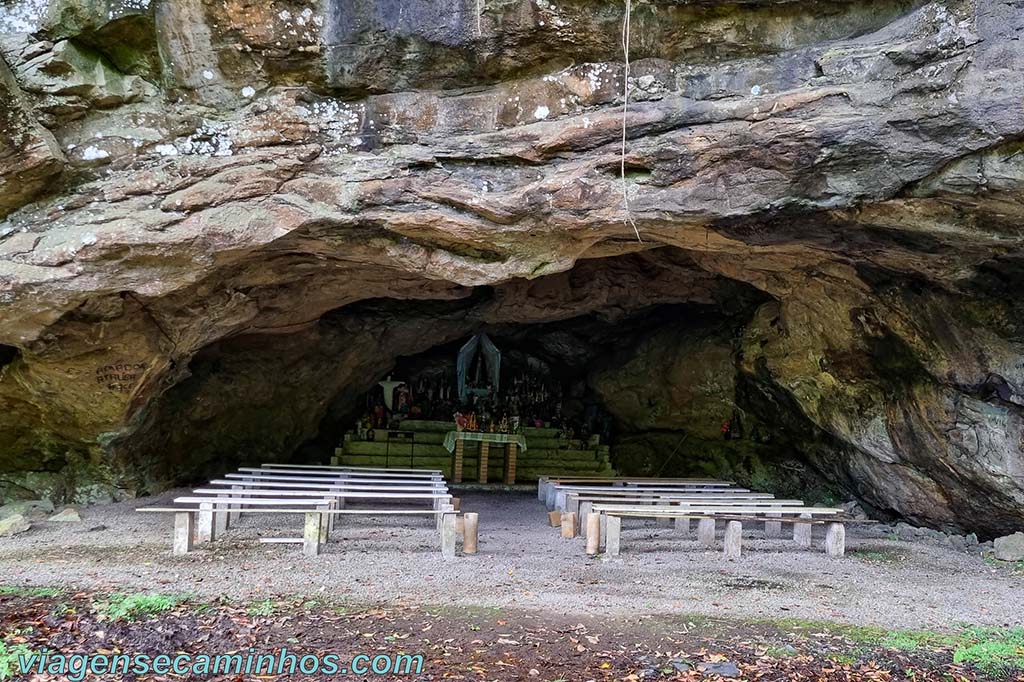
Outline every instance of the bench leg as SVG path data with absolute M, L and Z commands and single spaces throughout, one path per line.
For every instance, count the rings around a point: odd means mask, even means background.
M 684 536 L 690 536 L 690 519 L 685 517 L 677 517 L 675 520 L 675 529 L 678 534 Z
M 660 517 L 656 519 L 656 527 L 668 528 L 673 526 L 673 519 L 669 517 Z M 660 502 L 655 504 L 660 507 L 671 507 L 670 503 L 666 502 Z
M 591 556 L 598 554 L 600 546 L 600 515 L 590 511 L 585 518 L 586 536 L 586 555 Z
M 726 526 L 724 538 L 724 557 L 728 560 L 737 560 L 741 557 L 742 535 L 742 523 L 738 521 L 729 521 Z
M 603 515 L 606 519 L 606 553 L 611 556 L 619 556 L 621 548 L 621 523 L 622 519 L 619 517 Z
M 576 514 L 572 512 L 563 512 L 560 519 L 561 533 L 561 538 L 571 539 L 576 537 Z
M 312 557 L 318 556 L 320 552 L 321 523 L 322 515 L 316 511 L 305 512 L 305 518 L 303 540 L 303 551 L 304 555 Z
M 599 522 L 599 551 L 604 550 L 607 543 L 607 528 L 608 516 L 605 514 L 599 514 L 600 517 Z
M 476 554 L 478 550 L 478 523 L 479 525 L 478 513 L 465 513 L 463 516 L 463 554 Z
M 217 510 L 214 514 L 215 530 L 215 534 L 219 537 L 225 533 L 229 526 L 229 513 L 230 505 L 224 496 L 218 496 L 226 501 L 222 503 L 218 503 L 216 507 Z
M 193 550 L 195 525 L 194 524 L 194 512 L 175 512 L 174 519 L 173 555 L 184 555 Z
M 456 532 L 455 513 L 449 510 L 439 516 L 441 519 L 440 524 L 441 546 L 442 558 L 445 560 L 451 560 L 455 558 L 456 544 Z
M 197 523 L 197 541 L 201 543 L 206 542 L 213 543 L 216 539 L 216 532 L 214 522 L 214 515 L 212 503 L 201 503 Z
M 321 544 L 327 543 L 329 539 L 329 519 L 335 515 L 332 514 L 321 514 L 320 529 L 320 540 Z M 325 507 L 320 507 L 320 509 L 325 511 L 334 508 L 334 502 Z
M 587 523 L 589 516 L 592 512 L 593 503 L 587 501 L 579 503 L 579 514 L 578 521 L 580 525 L 580 535 L 585 538 L 588 537 L 589 530 Z
M 803 548 L 809 548 L 812 543 L 812 524 L 808 523 L 794 523 L 793 538 L 797 546 Z M 812 518 L 807 514 L 801 514 L 800 519 L 808 519 Z
M 240 505 L 231 505 L 231 510 L 229 514 L 229 524 L 232 525 L 236 523 L 240 517 Z M 237 496 L 243 496 L 239 493 L 243 490 L 243 486 L 234 485 L 230 487 Z
M 698 523 L 697 533 L 700 544 L 706 547 L 710 548 L 715 546 L 715 520 L 712 518 L 701 518 Z
M 578 497 L 574 496 L 565 498 L 564 506 L 564 512 L 572 513 L 578 515 L 580 512 L 580 503 Z
M 828 556 L 835 557 L 840 557 L 844 556 L 845 550 L 845 526 L 841 523 L 829 523 L 827 527 L 825 542 L 825 551 Z
M 776 538 L 781 537 L 782 527 L 781 521 L 767 520 L 764 523 L 764 532 L 766 538 Z M 773 513 L 768 513 L 767 517 L 781 517 L 781 514 Z
M 436 529 L 440 532 L 443 528 L 443 524 L 445 513 L 435 515 L 436 523 Z M 448 504 L 441 504 L 439 511 L 444 512 L 454 512 L 454 505 Z

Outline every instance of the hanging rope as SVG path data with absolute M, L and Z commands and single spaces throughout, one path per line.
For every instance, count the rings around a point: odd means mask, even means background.
M 623 97 L 622 132 L 620 170 L 623 196 L 624 218 L 624 223 L 632 227 L 639 242 L 643 243 L 638 228 L 632 216 L 629 203 L 628 184 L 626 177 L 627 124 L 630 65 L 631 0 L 625 0 L 625 13 L 622 31 L 622 43 L 624 58 Z

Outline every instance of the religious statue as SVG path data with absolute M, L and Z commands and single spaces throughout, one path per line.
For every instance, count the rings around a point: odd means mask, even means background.
M 459 432 L 465 431 L 468 426 L 468 419 L 461 411 L 457 411 L 454 415 L 454 420 L 456 424 L 456 430 Z
M 473 432 L 478 431 L 479 426 L 477 421 L 477 417 L 475 412 L 471 412 L 469 416 L 467 426 L 467 430 Z
M 507 434 L 509 431 L 509 420 L 507 414 L 502 416 L 498 426 L 498 432 Z
M 404 415 L 408 414 L 411 407 L 411 394 L 408 385 L 404 383 L 395 388 L 395 397 L 394 401 L 395 407 L 395 411 L 400 414 Z
M 396 389 L 400 386 L 404 385 L 405 381 L 396 381 L 389 375 L 385 381 L 378 382 L 383 391 L 384 403 L 389 411 L 394 410 L 394 397 L 396 393 Z

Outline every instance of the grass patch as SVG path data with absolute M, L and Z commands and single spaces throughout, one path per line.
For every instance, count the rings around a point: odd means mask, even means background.
M 13 680 L 16 674 L 20 674 L 21 670 L 18 660 L 22 657 L 29 658 L 33 652 L 27 645 L 23 644 L 8 645 L 5 641 L 0 640 L 0 681 L 9 680 Z
M 987 627 L 963 627 L 951 633 L 943 633 L 932 631 L 896 630 L 892 631 L 870 626 L 853 626 L 835 623 L 792 618 L 788 619 L 759 621 L 783 631 L 812 634 L 825 633 L 844 637 L 866 647 L 880 647 L 905 651 L 921 649 L 935 651 L 942 650 L 951 651 L 954 664 L 969 664 L 978 670 L 992 676 L 1005 676 L 1024 671 L 1024 627 L 999 628 Z
M 247 609 L 247 614 L 250 616 L 261 616 L 266 617 L 273 616 L 276 610 L 276 604 L 273 599 L 267 598 L 267 599 L 255 601 L 250 604 Z
M 169 610 L 182 601 L 180 596 L 151 593 L 116 593 L 110 595 L 107 599 L 96 604 L 96 612 L 110 620 L 121 621 L 133 621 L 143 617 L 154 615 Z
M 15 675 L 20 675 L 21 671 L 21 667 L 18 660 L 22 657 L 28 658 L 33 655 L 33 651 L 24 643 L 10 643 L 9 638 L 17 638 L 21 632 L 15 631 L 0 639 L 0 681 L 11 680 L 15 679 Z
M 907 651 L 911 651 L 922 647 L 927 648 L 940 648 L 950 646 L 955 641 L 952 636 L 930 631 L 907 631 L 901 630 L 889 632 L 876 643 L 881 646 Z
M 1024 575 L 1024 561 L 1009 562 L 996 559 L 993 555 L 990 554 L 984 557 L 984 561 L 991 566 L 1002 569 L 1008 569 L 1016 574 Z
M 1024 670 L 1024 627 L 1002 628 L 986 628 L 972 627 L 960 632 L 953 657 L 954 663 L 968 663 L 982 671 L 992 675 L 1005 674 L 1016 671 Z
M 56 588 L 21 586 L 6 586 L 0 586 L 0 596 L 13 596 L 37 598 L 46 598 L 59 596 L 64 593 L 61 589 Z

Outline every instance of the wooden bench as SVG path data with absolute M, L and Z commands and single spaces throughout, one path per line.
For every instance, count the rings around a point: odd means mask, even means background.
M 264 463 L 260 468 L 269 469 L 294 469 L 303 470 L 310 469 L 338 471 L 347 472 L 356 475 L 364 473 L 371 473 L 377 475 L 389 476 L 426 477 L 444 476 L 442 470 L 426 469 L 387 468 L 326 465 L 285 464 L 271 463 Z
M 624 487 L 628 485 L 657 484 L 671 484 L 730 487 L 735 484 L 730 481 L 724 481 L 708 478 L 661 478 L 639 477 L 619 477 L 613 478 L 603 477 L 557 477 L 543 476 L 538 479 L 538 499 L 545 502 L 550 496 L 549 488 L 557 485 L 568 486 L 583 485 L 581 486 L 591 485 L 608 488 L 613 487 Z
M 758 496 L 749 499 L 769 498 L 774 496 L 764 493 L 756 493 L 744 488 L 688 488 L 663 490 L 659 489 L 587 489 L 570 488 L 566 489 L 556 489 L 554 504 L 554 510 L 568 510 L 574 497 L 578 499 L 589 496 L 595 496 L 612 500 L 616 499 L 633 500 L 656 500 L 660 498 L 670 498 L 682 496 L 705 496 L 709 497 L 728 496 Z
M 610 504 L 652 507 L 689 508 L 709 505 L 734 507 L 743 506 L 770 507 L 778 506 L 791 507 L 801 507 L 805 504 L 800 500 L 781 500 L 768 493 L 742 493 L 734 494 L 720 493 L 688 494 L 670 494 L 654 497 L 624 498 L 606 497 L 602 495 L 592 496 L 568 496 L 566 504 L 566 513 L 574 514 L 581 524 L 581 534 L 585 535 L 585 527 L 583 521 L 588 513 L 592 512 L 595 505 Z M 690 518 L 683 516 L 659 516 L 658 521 L 667 521 L 669 526 L 674 519 L 676 530 L 684 534 L 690 533 Z M 777 537 L 781 530 L 781 526 L 775 526 L 778 522 L 774 520 L 765 520 L 766 536 Z
M 239 467 L 240 472 L 260 474 L 289 475 L 322 476 L 356 479 L 370 478 L 385 480 L 407 480 L 411 482 L 433 481 L 444 480 L 443 474 L 431 472 L 421 474 L 417 474 L 410 472 L 399 472 L 380 470 L 356 470 L 334 469 L 304 468 L 264 466 L 260 467 Z
M 224 478 L 260 481 L 301 482 L 316 483 L 336 483 L 341 485 L 356 486 L 389 487 L 402 486 L 422 488 L 447 488 L 446 483 L 441 479 L 425 479 L 421 481 L 411 481 L 404 479 L 387 479 L 365 478 L 352 479 L 331 474 L 322 476 L 272 473 L 256 473 L 243 471 L 225 474 Z
M 717 520 L 726 520 L 725 555 L 731 559 L 739 558 L 741 551 L 743 521 L 762 521 L 768 519 L 780 523 L 791 523 L 794 527 L 794 540 L 798 546 L 808 549 L 811 545 L 811 529 L 814 524 L 827 524 L 825 550 L 829 556 L 843 556 L 845 549 L 845 518 L 841 509 L 797 506 L 707 505 L 674 509 L 670 507 L 647 507 L 595 504 L 587 519 L 588 538 L 587 553 L 596 553 L 603 541 L 609 556 L 618 556 L 621 546 L 621 520 L 630 517 L 659 518 L 698 518 L 698 540 L 707 548 L 715 545 L 715 524 Z M 591 535 L 596 535 L 597 550 Z
M 433 510 L 440 510 L 445 505 L 455 505 L 453 495 L 442 491 L 415 491 L 409 492 L 354 490 L 318 484 L 290 484 L 300 488 L 272 489 L 232 484 L 231 488 L 208 487 L 192 490 L 195 494 L 216 496 L 218 500 L 225 500 L 229 503 L 225 511 L 217 511 L 214 515 L 214 524 L 219 533 L 225 531 L 241 514 L 241 505 L 231 504 L 234 497 L 318 498 L 330 498 L 336 508 L 344 508 L 348 499 L 399 501 L 431 501 Z M 329 526 L 332 531 L 335 518 L 331 517 Z M 312 488 L 300 486 L 312 485 Z M 201 526 L 205 524 L 204 516 Z
M 628 490 L 632 491 L 669 492 L 688 492 L 693 493 L 714 490 L 728 490 L 738 492 L 750 492 L 744 488 L 737 488 L 731 485 L 713 484 L 691 484 L 681 483 L 679 484 L 667 484 L 635 486 Z M 560 497 L 564 498 L 564 494 L 571 492 L 603 492 L 617 489 L 603 486 L 584 486 L 553 484 L 546 488 L 545 504 L 550 509 L 555 509 L 558 504 Z
M 357 510 L 332 508 L 333 501 L 327 498 L 316 499 L 233 498 L 223 501 L 219 498 L 195 497 L 181 497 L 175 499 L 174 504 L 185 506 L 139 508 L 138 512 L 163 513 L 174 513 L 173 551 L 174 555 L 184 555 L 192 550 L 197 540 L 201 541 L 197 517 L 217 511 L 220 505 L 229 504 L 259 507 L 259 513 L 280 514 L 302 514 L 305 518 L 302 541 L 304 554 L 311 556 L 319 555 L 322 544 L 329 540 L 329 526 L 325 519 L 333 516 L 350 515 L 422 515 L 438 517 L 442 556 L 447 560 L 455 557 L 456 513 L 449 504 L 440 510 Z M 209 540 L 215 540 L 216 534 L 211 525 Z M 473 533 L 477 529 L 473 523 Z M 476 547 L 475 536 L 472 543 Z

